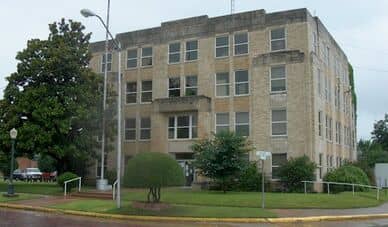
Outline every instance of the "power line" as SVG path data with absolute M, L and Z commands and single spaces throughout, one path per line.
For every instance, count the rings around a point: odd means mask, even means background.
M 379 69 L 366 67 L 360 66 L 355 65 L 354 67 L 359 69 L 364 70 L 383 73 L 388 73 L 388 69 Z

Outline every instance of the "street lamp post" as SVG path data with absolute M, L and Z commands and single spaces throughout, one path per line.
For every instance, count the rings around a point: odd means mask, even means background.
M 17 137 L 17 130 L 14 128 L 10 130 L 10 136 L 12 141 L 11 158 L 10 177 L 10 181 L 8 185 L 8 188 L 6 196 L 15 196 L 14 190 L 13 179 L 14 164 L 15 146 L 15 141 Z
M 121 148 L 122 150 L 121 141 L 121 100 L 122 96 L 121 79 L 121 43 L 115 39 L 111 33 L 101 17 L 90 10 L 88 9 L 83 9 L 79 12 L 85 17 L 90 17 L 94 16 L 98 18 L 106 30 L 106 31 L 112 40 L 114 46 L 118 53 L 118 70 L 117 75 L 118 97 L 117 101 L 118 103 L 117 132 L 117 193 L 116 200 L 117 208 L 121 208 L 121 159 L 122 153 Z

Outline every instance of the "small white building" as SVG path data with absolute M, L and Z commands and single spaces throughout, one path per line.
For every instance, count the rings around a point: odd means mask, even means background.
M 381 187 L 388 188 L 388 163 L 376 163 L 375 166 L 375 173 L 376 185 Z

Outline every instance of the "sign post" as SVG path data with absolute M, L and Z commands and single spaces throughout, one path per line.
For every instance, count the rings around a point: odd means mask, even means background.
M 264 181 L 265 183 L 264 166 L 264 161 L 271 157 L 271 153 L 267 151 L 256 151 L 256 156 L 258 156 L 259 157 L 261 161 L 262 173 L 262 208 L 265 208 L 265 186 Z

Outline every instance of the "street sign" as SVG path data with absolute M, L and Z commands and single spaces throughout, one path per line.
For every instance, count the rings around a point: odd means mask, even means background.
M 256 157 L 257 155 L 260 159 L 261 160 L 267 160 L 270 156 L 271 158 L 271 152 L 265 151 L 256 151 Z

